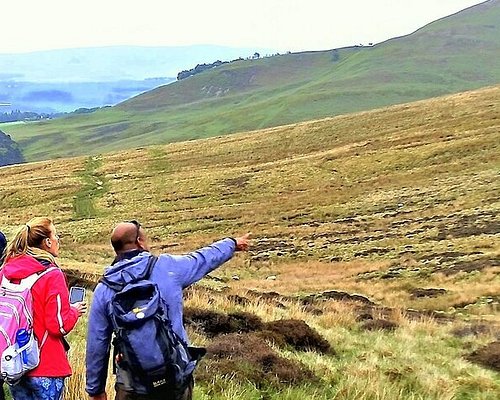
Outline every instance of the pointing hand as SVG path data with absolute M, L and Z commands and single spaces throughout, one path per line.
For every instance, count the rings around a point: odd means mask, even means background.
M 246 251 L 249 249 L 250 245 L 250 233 L 248 233 L 244 235 L 243 236 L 235 238 L 236 244 L 236 251 Z

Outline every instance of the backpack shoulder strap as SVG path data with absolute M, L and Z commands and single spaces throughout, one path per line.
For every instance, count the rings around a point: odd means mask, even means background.
M 13 283 L 3 275 L 1 282 L 1 286 L 7 289 L 19 291 L 22 290 L 31 289 L 34 284 L 43 276 L 48 273 L 59 268 L 55 266 L 50 266 L 50 267 L 40 272 L 34 273 L 25 278 L 21 279 L 18 284 Z
M 155 266 L 158 259 L 158 257 L 154 255 L 151 255 L 148 261 L 148 263 L 146 267 L 144 275 L 142 278 L 143 279 L 149 279 L 150 276 L 154 267 Z
M 148 259 L 148 263 L 144 271 L 144 273 L 137 277 L 131 277 L 131 279 L 124 284 L 109 281 L 104 275 L 99 281 L 101 283 L 102 283 L 110 288 L 115 291 L 121 291 L 126 285 L 126 284 L 149 278 L 155 265 L 158 258 L 157 256 L 151 254 Z

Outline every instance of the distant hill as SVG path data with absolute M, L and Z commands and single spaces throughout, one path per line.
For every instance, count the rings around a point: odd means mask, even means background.
M 54 82 L 0 81 L 0 101 L 10 103 L 10 107 L 2 107 L 1 111 L 13 111 L 17 110 L 41 113 L 51 113 L 70 112 L 80 108 L 87 108 L 100 107 L 117 104 L 134 96 L 172 82 L 176 78 L 153 78 L 142 80 L 118 80 L 110 82 Z
M 90 115 L 30 125 L 8 127 L 9 131 L 18 142 L 29 161 L 80 154 L 90 154 L 113 150 L 206 137 L 275 126 L 391 105 L 492 85 L 500 82 L 500 0 L 491 0 L 429 24 L 410 35 L 393 39 L 371 47 L 352 47 L 319 52 L 307 52 L 231 62 L 140 95 L 111 108 Z
M 18 145 L 6 134 L 0 130 L 0 166 L 4 166 L 9 165 L 22 163 L 24 162 L 24 158 L 20 150 Z

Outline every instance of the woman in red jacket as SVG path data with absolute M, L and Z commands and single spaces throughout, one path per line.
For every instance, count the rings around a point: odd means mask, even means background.
M 86 303 L 69 304 L 69 294 L 65 277 L 55 260 L 59 253 L 59 239 L 52 221 L 48 218 L 34 218 L 21 228 L 7 247 L 5 261 L 1 274 L 11 282 L 15 283 L 35 273 L 41 274 L 50 267 L 56 267 L 41 276 L 36 282 L 31 289 L 33 300 L 33 330 L 40 346 L 40 362 L 38 366 L 22 377 L 20 382 L 10 388 L 14 400 L 58 400 L 62 399 L 65 377 L 71 376 L 71 369 L 66 353 L 68 346 L 64 336 L 73 329 L 78 319 L 86 310 Z

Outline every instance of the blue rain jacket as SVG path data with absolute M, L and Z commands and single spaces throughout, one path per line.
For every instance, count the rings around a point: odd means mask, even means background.
M 200 280 L 207 274 L 229 260 L 235 252 L 236 243 L 234 239 L 226 238 L 206 247 L 185 255 L 178 255 L 162 254 L 158 258 L 149 279 L 157 283 L 163 298 L 168 306 L 168 312 L 174 331 L 188 343 L 187 335 L 183 325 L 183 289 Z M 89 316 L 86 352 L 86 390 L 92 397 L 105 391 L 113 328 L 111 320 L 111 310 L 110 303 L 115 292 L 103 283 L 99 283 L 95 289 Z M 117 283 L 122 283 L 121 273 L 125 269 L 137 275 L 146 268 L 150 253 L 143 251 L 130 258 L 121 259 L 107 269 L 104 274 L 107 279 Z M 117 375 L 117 383 L 127 386 L 118 368 Z

